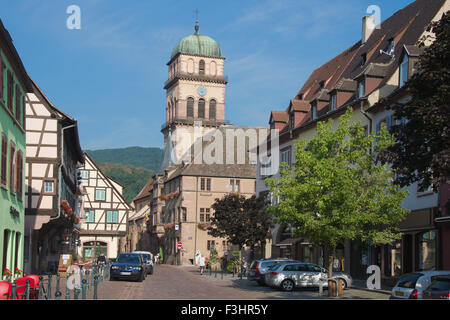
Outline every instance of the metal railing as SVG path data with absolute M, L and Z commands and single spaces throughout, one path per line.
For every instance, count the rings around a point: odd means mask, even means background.
M 12 300 L 61 300 L 64 292 L 64 300 L 77 300 L 81 297 L 82 301 L 88 299 L 88 292 L 90 292 L 93 300 L 98 300 L 98 286 L 104 281 L 110 279 L 110 270 L 111 262 L 104 264 L 93 264 L 91 268 L 87 269 L 81 268 L 79 274 L 72 274 L 66 273 L 65 276 L 58 273 L 55 275 L 48 273 L 39 275 L 39 285 L 31 287 L 29 278 L 24 285 L 17 285 L 17 279 L 11 285 L 11 294 L 5 298 Z M 73 286 L 69 281 L 72 281 L 72 276 L 79 277 Z M 66 288 L 62 289 L 62 284 Z M 24 287 L 24 290 L 18 290 Z M 53 277 L 56 277 L 55 282 Z

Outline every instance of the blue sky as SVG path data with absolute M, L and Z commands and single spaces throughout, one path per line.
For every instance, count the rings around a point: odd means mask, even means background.
M 225 59 L 225 73 L 229 78 L 226 94 L 226 119 L 237 125 L 267 125 L 270 110 L 284 110 L 312 71 L 359 40 L 361 36 L 361 20 L 370 4 L 380 6 L 382 21 L 413 0 L 380 0 L 376 1 L 354 0 L 318 0 L 314 1 L 290 0 L 193 1 L 107 0 L 1 0 L 0 17 L 10 34 L 28 72 L 55 105 L 78 120 L 82 149 L 97 149 L 136 146 L 162 147 L 163 139 L 160 129 L 165 117 L 163 82 L 167 80 L 167 64 L 173 47 L 184 37 L 194 32 L 195 8 L 199 10 L 200 33 L 210 36 L 220 44 Z M 81 8 L 81 30 L 70 30 L 66 27 L 67 7 L 74 4 Z

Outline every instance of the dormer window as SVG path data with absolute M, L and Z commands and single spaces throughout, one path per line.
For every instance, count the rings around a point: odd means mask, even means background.
M 314 102 L 311 106 L 312 110 L 312 120 L 315 120 L 317 117 L 317 104 L 315 103 Z
M 364 80 L 362 80 L 358 82 L 358 98 L 361 98 L 365 96 L 365 85 Z
M 300 94 L 296 97 L 300 100 L 304 99 L 303 98 L 303 94 Z
M 364 66 L 366 64 L 367 60 L 367 54 L 365 53 L 361 55 L 362 59 L 361 64 L 361 66 Z
M 324 88 L 324 81 L 322 81 L 324 80 L 320 81 L 319 85 L 321 90 L 322 89 Z
M 388 46 L 386 51 L 389 55 L 390 54 L 393 52 L 395 43 L 394 44 L 394 39 L 393 38 L 389 39 L 389 41 Z
M 408 81 L 409 71 L 409 58 L 407 54 L 405 54 L 402 59 L 399 68 L 399 87 L 403 87 L 406 82 Z
M 337 96 L 338 95 L 334 94 L 332 95 L 331 96 L 331 110 L 336 110 L 337 104 Z
M 290 129 L 292 130 L 294 129 L 295 121 L 294 112 L 291 112 L 289 116 L 290 125 Z

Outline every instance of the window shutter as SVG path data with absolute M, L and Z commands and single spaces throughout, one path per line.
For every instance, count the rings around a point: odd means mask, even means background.
M 7 73 L 7 104 L 8 110 L 9 108 L 11 112 L 13 111 L 12 102 L 13 95 L 12 88 L 12 75 L 10 70 L 8 70 Z
M 1 184 L 6 186 L 7 182 L 7 140 L 5 135 L 3 133 L 2 136 L 2 141 L 1 160 Z
M 20 150 L 17 154 L 17 161 L 16 165 L 17 169 L 16 181 L 17 179 L 16 186 L 16 191 L 18 199 L 22 200 L 22 191 L 23 167 L 23 158 L 22 153 Z
M 4 90 L 4 74 L 3 72 L 4 68 L 3 63 L 3 59 L 0 52 L 0 100 L 3 100 Z
M 18 84 L 16 84 L 15 87 L 15 115 L 16 119 L 20 124 L 21 122 L 21 117 L 20 94 L 20 89 Z
M 14 192 L 15 190 L 15 176 L 14 178 L 15 172 L 14 168 L 15 152 L 15 147 L 12 143 L 10 146 L 10 166 L 9 170 L 10 184 L 10 192 Z
M 26 102 L 25 95 L 22 95 L 21 99 L 22 101 L 22 126 L 25 131 L 26 128 L 26 112 L 25 114 L 26 110 Z

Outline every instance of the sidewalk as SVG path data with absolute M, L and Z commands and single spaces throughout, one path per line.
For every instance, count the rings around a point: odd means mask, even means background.
M 381 284 L 381 289 L 371 289 L 367 288 L 367 285 L 366 280 L 353 279 L 353 282 L 351 288 L 354 289 L 368 291 L 382 293 L 384 294 L 391 295 L 392 291 L 393 288 L 382 283 Z

